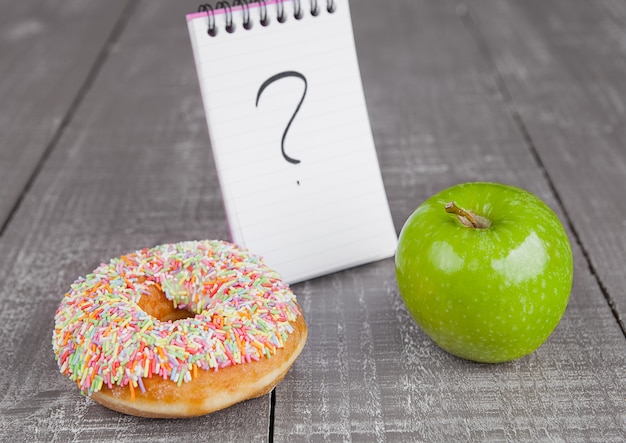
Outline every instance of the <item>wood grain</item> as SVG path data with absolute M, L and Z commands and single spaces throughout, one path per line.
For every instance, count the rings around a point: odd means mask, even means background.
M 626 333 L 626 225 L 626 10 L 624 1 L 614 0 L 593 2 L 547 1 L 483 1 L 471 6 L 471 11 L 501 78 L 511 112 L 519 116 L 545 171 L 567 212 L 577 240 L 584 250 L 586 260 L 621 322 L 622 330 Z
M 125 1 L 99 2 L 61 1 L 33 2 L 17 2 L 2 0 L 0 6 L 0 68 L 3 77 L 0 83 L 0 184 L 0 236 L 8 218 L 11 214 L 47 152 L 72 111 L 94 65 L 102 54 L 104 48 L 124 10 Z
M 625 435 L 625 340 L 575 242 L 575 283 L 567 313 L 552 337 L 534 354 L 515 362 L 499 365 L 481 365 L 459 360 L 440 350 L 413 324 L 396 289 L 393 262 L 389 260 L 295 286 L 310 322 L 309 344 L 291 374 L 277 389 L 275 433 L 278 441 L 621 441 Z M 352 5 L 356 42 L 374 134 L 394 219 L 398 230 L 412 211 L 433 192 L 458 182 L 473 180 L 491 180 L 523 186 L 541 197 L 564 217 L 557 199 L 512 116 L 497 84 L 498 73 L 483 58 L 481 46 L 463 19 L 465 9 L 455 2 L 403 1 L 388 3 L 361 1 Z

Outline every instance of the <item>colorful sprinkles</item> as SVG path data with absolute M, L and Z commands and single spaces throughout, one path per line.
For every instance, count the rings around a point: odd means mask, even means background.
M 161 245 L 151 249 L 143 249 L 102 264 L 90 274 L 72 284 L 56 313 L 53 347 L 60 370 L 76 383 L 83 393 L 90 395 L 105 386 L 129 386 L 132 400 L 136 389 L 145 392 L 142 379 L 153 377 L 167 378 L 180 385 L 193 379 L 200 370 L 215 370 L 232 365 L 243 364 L 269 357 L 282 347 L 293 329 L 290 323 L 300 314 L 295 297 L 285 282 L 258 257 L 227 242 L 206 240 Z M 142 296 L 149 296 L 149 285 L 158 285 L 175 306 L 193 312 L 195 316 L 174 321 L 160 321 L 140 309 L 137 303 Z

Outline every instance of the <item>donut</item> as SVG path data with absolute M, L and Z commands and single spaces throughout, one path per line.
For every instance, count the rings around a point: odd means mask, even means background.
M 56 313 L 52 344 L 59 370 L 75 382 L 82 393 L 112 410 L 132 415 L 161 418 L 190 417 L 207 414 L 246 400 L 267 394 L 286 374 L 304 347 L 307 335 L 307 326 L 295 296 L 287 284 L 259 257 L 226 241 L 204 240 L 161 245 L 136 251 L 102 264 L 91 273 L 76 280 L 64 296 Z

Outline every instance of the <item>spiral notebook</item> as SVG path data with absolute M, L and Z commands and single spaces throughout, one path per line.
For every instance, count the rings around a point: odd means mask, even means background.
M 388 204 L 369 122 L 355 47 L 348 0 L 320 0 L 245 2 L 236 0 L 232 3 L 220 2 L 214 6 L 202 5 L 199 12 L 187 15 L 187 20 L 213 152 L 232 241 L 260 255 L 290 283 L 297 282 L 392 256 L 395 251 L 397 239 Z

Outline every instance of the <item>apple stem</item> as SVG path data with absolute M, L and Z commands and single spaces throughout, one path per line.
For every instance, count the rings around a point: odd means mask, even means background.
M 479 229 L 483 229 L 489 227 L 490 225 L 489 221 L 483 217 L 477 215 L 471 212 L 459 207 L 453 202 L 450 202 L 445 205 L 446 212 L 453 214 L 457 216 L 460 222 L 469 227 Z

